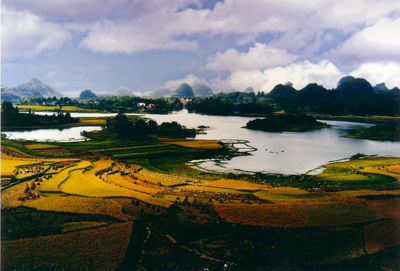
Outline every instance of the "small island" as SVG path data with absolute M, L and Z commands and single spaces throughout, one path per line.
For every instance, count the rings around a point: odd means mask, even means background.
M 329 127 L 329 125 L 325 123 L 317 121 L 314 117 L 306 115 L 298 114 L 300 115 L 287 115 L 282 114 L 278 115 L 272 115 L 268 116 L 263 119 L 255 119 L 248 122 L 244 128 L 256 130 L 268 131 L 272 132 L 295 131 L 301 132 L 304 131 Z
M 400 141 L 400 124 L 398 121 L 394 121 L 396 122 L 392 122 L 383 124 L 378 124 L 378 125 L 366 128 L 355 129 L 351 134 L 343 136 L 349 138 L 361 139 L 365 139 L 379 141 Z

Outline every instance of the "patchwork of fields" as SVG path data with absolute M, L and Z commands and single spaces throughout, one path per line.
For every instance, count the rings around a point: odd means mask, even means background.
M 161 256 L 167 254 L 174 258 L 183 253 L 188 254 L 194 265 L 206 264 L 211 266 L 222 261 L 235 265 L 238 270 L 266 267 L 272 268 L 284 262 L 290 266 L 320 266 L 346 261 L 371 257 L 377 253 L 395 249 L 399 246 L 400 192 L 396 189 L 383 189 L 399 182 L 399 158 L 366 159 L 327 165 L 327 170 L 311 180 L 308 189 L 282 186 L 278 183 L 198 173 L 189 170 L 184 174 L 177 174 L 173 166 L 169 173 L 153 162 L 165 156 L 193 153 L 220 148 L 218 142 L 172 140 L 168 141 L 126 142 L 109 139 L 82 143 L 38 144 L 31 143 L 23 145 L 26 151 L 19 147 L 2 146 L 1 167 L 2 241 L 2 264 L 5 269 L 15 266 L 37 266 L 54 265 L 61 269 L 112 270 L 129 263 L 137 267 L 155 267 L 154 262 L 159 261 L 160 266 L 170 266 Z M 62 149 L 69 148 L 75 152 L 75 158 L 60 158 L 32 155 L 29 151 Z M 261 241 L 245 234 L 255 230 L 275 237 Z M 278 255 L 275 259 L 268 258 L 262 263 L 263 253 Z M 138 246 L 150 253 L 142 254 L 136 250 Z M 236 243 L 237 248 L 231 251 L 227 245 Z M 322 240 L 331 246 L 321 249 Z M 247 239 L 242 241 L 239 232 L 243 233 Z M 257 258 L 237 256 L 251 254 Z M 311 258 L 312 253 L 319 254 L 319 258 Z M 183 225 L 191 225 L 183 231 Z

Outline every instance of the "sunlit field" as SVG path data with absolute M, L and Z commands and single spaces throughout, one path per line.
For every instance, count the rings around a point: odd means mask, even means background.
M 154 267 L 155 260 L 161 261 L 167 252 L 175 256 L 188 254 L 194 262 L 238 262 L 241 270 L 248 270 L 248 266 L 276 266 L 284 263 L 294 266 L 319 266 L 370 257 L 385 251 L 395 251 L 399 245 L 400 193 L 396 188 L 399 178 L 399 159 L 391 158 L 357 160 L 326 165 L 326 171 L 316 176 L 305 178 L 305 182 L 278 183 L 286 178 L 269 176 L 267 180 L 239 176 L 231 177 L 200 172 L 178 163 L 179 159 L 161 156 L 169 153 L 183 154 L 185 150 L 211 150 L 220 148 L 218 141 L 170 140 L 125 143 L 117 141 L 94 140 L 82 143 L 40 144 L 33 143 L 2 147 L 1 167 L 2 181 L 1 199 L 3 214 L 2 263 L 4 267 L 19 265 L 34 266 L 55 265 L 63 269 L 114 270 L 123 263 L 128 266 L 142 258 L 145 265 Z M 43 152 L 41 157 L 35 156 L 35 151 L 74 152 L 76 159 L 46 157 L 47 153 Z M 321 259 L 311 257 L 312 253 L 325 256 Z M 142 255 L 142 248 L 151 253 Z M 258 232 L 260 238 L 254 238 L 254 232 Z M 337 239 L 347 240 L 337 244 Z
M 53 106 L 35 105 L 19 105 L 19 108 L 28 110 L 30 109 L 34 111 L 56 111 L 60 109 L 60 107 L 58 106 Z M 62 109 L 63 111 L 78 112 L 95 112 L 96 110 L 80 108 L 75 106 L 63 106 Z
M 247 190 L 252 191 L 265 189 L 268 188 L 264 185 L 255 184 L 243 181 L 229 180 L 223 180 L 225 179 L 221 180 L 210 182 L 205 185 L 209 186 L 223 188 L 227 188 L 239 190 Z
M 187 140 L 185 141 L 163 141 L 163 143 L 173 144 L 178 145 L 185 147 L 195 148 L 208 149 L 218 149 L 223 147 L 218 143 L 221 141 L 217 140 Z

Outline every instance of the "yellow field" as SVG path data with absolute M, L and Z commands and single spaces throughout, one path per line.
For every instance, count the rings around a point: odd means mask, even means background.
M 35 172 L 37 173 L 33 172 L 28 174 L 20 174 L 20 171 L 16 176 L 16 177 L 18 180 L 29 177 L 33 176 L 37 174 L 42 173 L 48 169 L 50 167 L 47 165 L 42 166 L 44 167 L 44 170 L 39 172 Z
M 80 124 L 91 125 L 105 125 L 106 123 L 106 119 L 90 119 L 80 118 L 79 124 L 80 122 Z
M 90 174 L 94 174 L 96 172 L 110 167 L 114 161 L 110 160 L 107 160 L 101 159 L 94 162 L 93 163 L 93 167 L 95 167 L 86 173 Z
M 400 163 L 400 159 L 398 158 L 378 158 L 372 159 L 374 158 L 370 159 L 366 159 L 354 160 L 346 162 L 341 162 L 329 164 L 325 165 L 326 168 L 336 167 L 345 168 L 353 168 L 357 169 L 361 166 L 362 167 L 372 167 L 376 166 L 389 165 L 398 164 Z
M 21 166 L 40 163 L 39 162 L 38 160 L 30 159 L 23 159 L 25 160 L 19 159 L 15 159 L 11 160 L 7 159 L 3 159 L 3 155 L 2 154 L 1 165 L 1 176 L 10 176 L 14 175 L 14 171 L 16 170 L 16 167 Z
M 59 186 L 60 191 L 65 193 L 90 197 L 119 197 L 136 198 L 142 201 L 147 202 L 151 204 L 168 208 L 172 204 L 168 202 L 157 198 L 152 197 L 148 195 L 111 184 L 106 183 L 99 179 L 99 178 L 88 172 L 82 173 L 82 170 L 78 170 L 70 173 L 70 177 Z
M 395 178 L 399 181 L 400 179 L 400 174 L 388 171 L 388 168 L 381 168 L 381 169 L 374 167 L 365 167 L 364 169 L 360 169 L 360 172 L 366 173 L 370 173 L 375 174 L 382 175 Z
M 26 157 L 31 158 L 35 156 L 26 153 L 14 147 L 5 146 L 7 147 L 4 147 L 12 152 L 14 152 L 24 157 Z
M 42 144 L 28 144 L 24 145 L 25 148 L 29 150 L 45 149 L 49 149 L 60 148 L 60 147 L 56 145 Z
M 196 185 L 186 185 L 184 186 L 178 186 L 175 188 L 180 189 L 184 189 L 192 191 L 197 191 L 206 192 L 219 193 L 238 194 L 243 194 L 247 192 L 237 191 L 238 190 L 219 188 L 211 187 Z
M 121 176 L 121 174 L 117 173 L 118 174 L 107 175 L 107 178 L 112 182 L 122 186 L 126 188 L 145 193 L 150 194 L 154 196 L 160 195 L 160 191 L 156 189 L 137 184 L 134 184 L 132 180 L 127 180 L 127 175 L 125 176 Z
M 111 199 L 93 198 L 82 197 L 69 195 L 52 195 L 48 197 L 42 197 L 33 201 L 27 202 L 24 203 L 24 206 L 35 208 L 39 210 L 47 211 L 68 212 L 72 213 L 93 214 L 99 214 L 103 215 L 112 216 L 124 220 L 129 220 L 132 218 L 130 216 L 123 214 L 121 205 L 115 201 Z
M 282 194 L 295 195 L 304 194 L 308 194 L 310 193 L 305 190 L 302 190 L 298 188 L 294 188 L 280 187 L 276 187 L 272 188 L 268 188 L 266 191 L 270 192 L 269 193 Z
M 222 145 L 218 144 L 221 141 L 217 140 L 186 140 L 184 141 L 164 141 L 163 143 L 171 144 L 180 146 L 193 148 L 208 149 L 217 149 L 222 148 Z
M 73 167 L 67 168 L 63 170 L 50 180 L 46 181 L 39 187 L 39 191 L 42 192 L 60 192 L 59 188 L 58 188 L 61 183 L 68 178 L 70 172 L 74 170 L 81 169 L 85 168 L 91 165 L 91 162 L 87 161 L 82 161 L 77 165 Z
M 36 111 L 57 111 L 59 108 L 59 106 L 53 106 L 35 105 L 19 105 L 18 107 L 22 109 L 30 109 Z M 62 111 L 70 111 L 89 112 L 94 112 L 97 110 L 93 109 L 85 109 L 74 106 L 63 106 L 62 109 Z
M 264 185 L 255 184 L 243 181 L 221 179 L 216 181 L 210 182 L 206 184 L 207 186 L 225 188 L 229 188 L 237 190 L 247 190 L 251 191 L 262 190 L 268 188 Z
M 186 184 L 185 178 L 183 177 L 174 176 L 165 174 L 154 173 L 147 170 L 148 169 L 143 169 L 139 172 L 140 173 L 135 175 L 139 180 L 143 181 L 145 180 L 154 184 L 156 184 L 160 183 L 165 186 L 169 186 Z
M 125 255 L 129 242 L 132 229 L 132 222 L 120 223 L 100 228 L 58 235 L 7 241 L 2 241 L 2 269 L 12 266 L 17 266 L 30 265 L 34 266 L 57 265 L 62 270 L 115 270 L 122 261 Z

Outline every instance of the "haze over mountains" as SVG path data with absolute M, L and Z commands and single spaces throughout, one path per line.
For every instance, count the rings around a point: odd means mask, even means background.
M 36 97 L 46 98 L 55 96 L 60 97 L 65 96 L 53 87 L 42 82 L 36 78 L 31 78 L 26 82 L 15 87 L 9 87 L 1 85 L 1 101 L 19 102 Z M 174 90 L 164 87 L 157 88 L 140 96 L 152 98 L 173 97 L 208 97 L 214 94 L 213 90 L 204 83 L 199 83 L 191 85 L 183 83 Z M 356 78 L 352 76 L 345 76 L 338 81 L 336 91 L 343 91 L 350 95 L 353 92 L 358 92 L 363 94 L 376 93 L 384 93 L 394 95 L 400 95 L 400 89 L 396 87 L 390 90 L 386 86 L 384 82 L 372 87 L 368 81 L 362 78 Z M 291 82 L 286 83 L 277 85 L 270 91 L 270 96 L 287 96 L 300 91 L 303 93 L 311 92 L 317 95 L 322 91 L 328 91 L 315 83 L 309 84 L 301 90 L 294 89 Z M 103 97 L 114 96 L 118 97 L 125 96 L 135 96 L 132 90 L 125 87 L 120 87 L 109 94 L 103 95 L 90 91 L 94 94 L 89 97 L 83 96 L 87 98 Z M 253 92 L 259 92 L 250 86 L 243 91 L 248 93 Z M 227 89 L 223 93 L 237 92 L 233 89 Z
M 1 86 L 1 101 L 14 101 L 23 99 L 27 99 L 37 97 L 45 97 L 43 98 L 52 97 L 61 97 L 64 95 L 58 91 L 54 88 L 42 82 L 36 78 L 31 78 L 26 82 L 15 87 L 11 87 Z

